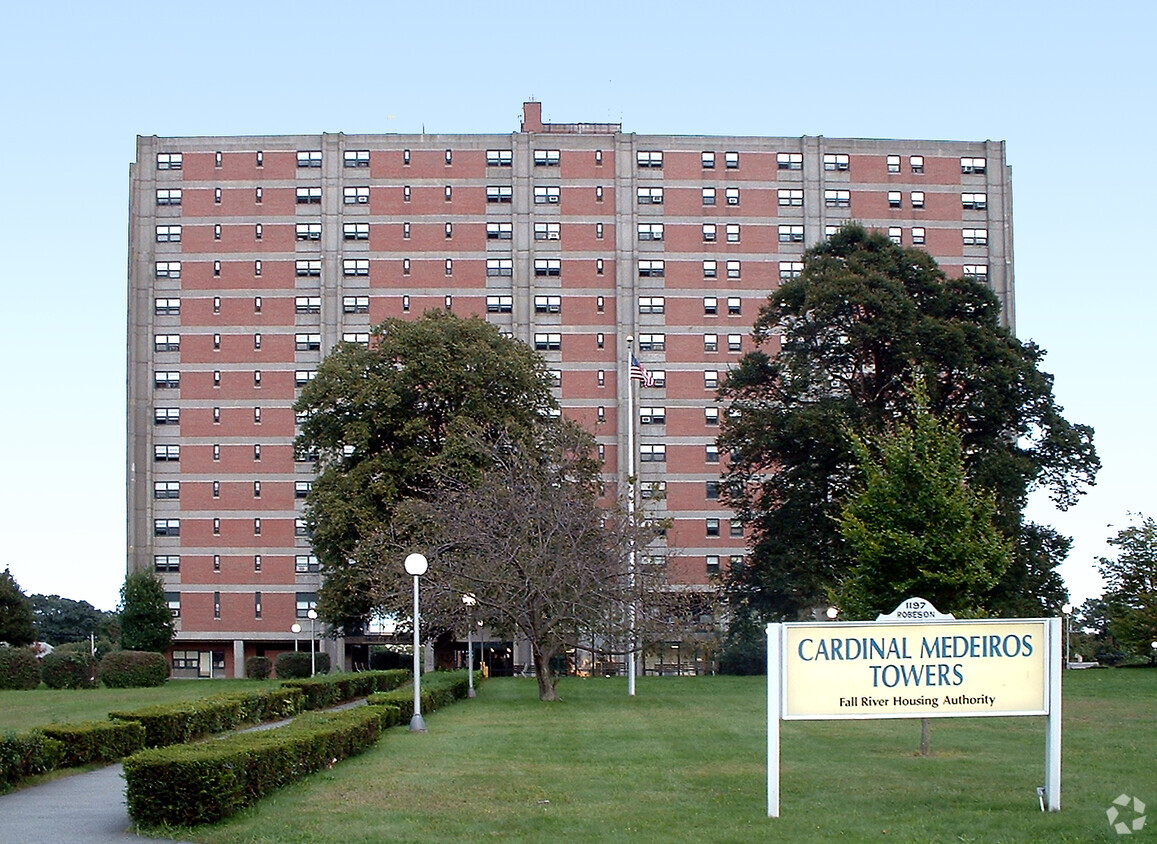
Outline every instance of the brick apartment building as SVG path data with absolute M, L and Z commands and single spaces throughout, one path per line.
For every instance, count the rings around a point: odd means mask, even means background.
M 985 280 L 1002 299 L 1005 324 L 1014 324 L 1011 186 L 1003 142 L 657 135 L 625 134 L 617 124 L 543 124 L 540 102 L 527 102 L 520 131 L 504 135 L 323 135 L 171 138 L 139 137 L 131 172 L 128 337 L 128 568 L 156 571 L 164 581 L 179 630 L 172 656 L 176 676 L 242 676 L 245 657 L 293 649 L 295 620 L 306 649 L 320 574 L 300 517 L 313 466 L 294 459 L 294 398 L 330 348 L 343 339 L 364 343 L 370 326 L 388 317 L 418 316 L 432 308 L 482 316 L 541 351 L 555 373 L 563 411 L 596 435 L 609 479 L 624 479 L 628 425 L 636 424 L 641 493 L 674 522 L 667 539 L 671 580 L 692 588 L 708 589 L 712 574 L 738 562 L 747 551 L 742 526 L 718 503 L 717 383 L 751 345 L 750 328 L 768 292 L 799 271 L 802 252 L 851 218 L 932 253 L 949 273 Z M 655 387 L 638 387 L 635 420 L 625 419 L 630 334 L 637 357 L 656 377 Z M 341 665 L 346 642 L 324 643 Z

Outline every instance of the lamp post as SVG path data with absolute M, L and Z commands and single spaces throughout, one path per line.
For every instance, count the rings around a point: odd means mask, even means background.
M 297 637 L 300 633 L 302 629 L 299 623 L 296 622 L 291 625 L 291 631 L 295 636 L 294 642 L 295 646 L 295 652 L 299 651 L 299 641 Z
M 412 553 L 405 558 L 404 567 L 406 572 L 413 577 L 413 632 L 414 636 L 413 653 L 414 709 L 409 728 L 411 732 L 426 732 L 427 728 L 421 714 L 420 689 L 421 666 L 420 661 L 420 621 L 419 598 L 419 579 L 428 569 L 428 562 L 426 557 L 419 553 Z
M 311 677 L 315 676 L 316 672 L 316 653 L 315 649 L 316 641 L 316 620 L 318 616 L 316 610 L 311 608 L 306 615 L 311 621 Z
M 1061 608 L 1064 618 L 1065 652 L 1065 669 L 1070 668 L 1071 619 L 1072 613 L 1074 608 L 1071 603 L 1065 603 Z
M 829 621 L 835 621 L 838 616 L 839 612 L 838 608 L 834 606 L 829 606 L 826 611 L 826 616 Z
M 1157 663 L 1157 641 L 1151 641 L 1151 663 Z
M 472 593 L 467 593 L 463 595 L 462 600 L 468 611 L 467 637 L 468 641 L 468 657 L 467 661 L 468 673 L 468 698 L 476 698 L 476 693 L 474 687 L 473 673 L 472 642 L 472 635 L 474 623 L 473 616 L 473 610 L 477 603 L 476 596 Z

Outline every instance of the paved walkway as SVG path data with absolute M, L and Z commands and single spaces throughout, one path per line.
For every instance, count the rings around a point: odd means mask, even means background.
M 147 838 L 128 832 L 131 822 L 128 816 L 122 765 L 118 763 L 102 769 L 59 778 L 50 782 L 0 796 L 0 843 L 5 844 L 124 844 L 172 840 Z M 292 718 L 251 727 L 244 731 L 271 729 L 290 723 Z M 365 705 L 364 698 L 338 706 L 335 710 Z

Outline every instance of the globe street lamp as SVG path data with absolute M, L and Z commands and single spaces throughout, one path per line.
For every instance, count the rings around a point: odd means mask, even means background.
M 299 651 L 298 650 L 299 641 L 297 637 L 300 633 L 302 629 L 301 625 L 296 622 L 291 625 L 291 631 L 295 636 L 294 642 L 295 644 L 295 652 Z
M 834 606 L 829 606 L 825 613 L 826 616 L 829 621 L 835 621 L 839 614 L 839 609 Z
M 477 603 L 476 596 L 472 593 L 467 593 L 462 596 L 462 600 L 468 611 L 467 640 L 468 638 L 468 698 L 476 698 L 476 693 L 474 688 L 473 673 L 472 645 L 473 619 L 473 610 Z
M 413 655 L 414 709 L 409 728 L 411 732 L 426 732 L 427 728 L 421 714 L 420 687 L 421 666 L 420 661 L 420 622 L 419 599 L 419 579 L 428 569 L 428 562 L 426 557 L 419 553 L 412 553 L 405 558 L 404 565 L 405 571 L 413 577 L 413 630 L 414 634 Z
M 1074 609 L 1072 603 L 1065 603 L 1061 608 L 1064 617 L 1065 627 L 1064 631 L 1065 637 L 1065 667 L 1067 670 L 1070 666 L 1071 620 L 1072 613 Z
M 311 677 L 315 676 L 316 672 L 316 657 L 315 653 L 316 635 L 316 620 L 318 616 L 316 610 L 312 608 L 308 610 L 307 616 L 311 621 Z

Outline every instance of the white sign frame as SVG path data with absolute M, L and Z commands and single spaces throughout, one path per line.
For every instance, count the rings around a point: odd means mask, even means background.
M 1049 811 L 1060 811 L 1061 802 L 1061 689 L 1063 637 L 1061 618 L 961 621 L 935 611 L 931 604 L 923 602 L 935 615 L 921 612 L 918 618 L 897 617 L 908 601 L 889 616 L 880 616 L 877 622 L 813 622 L 767 625 L 768 683 L 768 817 L 780 817 L 780 721 L 785 720 L 861 720 L 883 718 L 960 717 L 1046 715 L 1045 782 L 1040 804 Z M 882 630 L 907 623 L 935 628 L 940 625 L 993 630 L 995 625 L 1025 624 L 1040 625 L 1044 633 L 1043 654 L 1043 709 L 1006 711 L 956 712 L 917 711 L 885 714 L 857 713 L 833 717 L 829 714 L 801 716 L 785 715 L 788 690 L 785 654 L 789 629 L 820 629 L 831 633 L 834 629 L 870 628 L 878 624 Z

